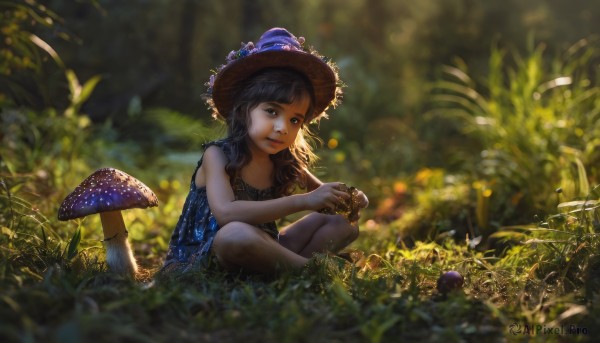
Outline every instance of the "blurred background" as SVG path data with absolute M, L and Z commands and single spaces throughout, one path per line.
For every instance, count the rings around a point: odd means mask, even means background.
M 171 213 L 164 227 L 173 226 L 203 142 L 223 135 L 222 125 L 213 121 L 202 98 L 210 73 L 242 42 L 255 41 L 268 27 L 283 26 L 338 64 L 345 85 L 343 103 L 315 128 L 323 142 L 318 151 L 321 158 L 317 174 L 325 180 L 341 180 L 361 188 L 370 195 L 372 206 L 363 218 L 371 228 L 386 223 L 401 237 L 431 238 L 458 231 L 471 236 L 488 236 L 505 226 L 535 221 L 535 215 L 553 212 L 558 204 L 589 195 L 594 185 L 599 183 L 600 142 L 598 86 L 599 64 L 600 2 L 580 0 L 479 1 L 467 0 L 323 0 L 257 1 L 185 0 L 107 0 L 51 1 L 18 0 L 2 3 L 2 40 L 0 44 L 0 103 L 2 107 L 2 174 L 14 185 L 36 180 L 34 196 L 55 196 L 57 201 L 86 174 L 99 167 L 109 165 L 129 171 L 162 193 L 163 211 Z

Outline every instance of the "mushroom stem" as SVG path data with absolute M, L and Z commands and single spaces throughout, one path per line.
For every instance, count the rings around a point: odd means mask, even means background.
M 119 274 L 134 277 L 137 272 L 137 265 L 130 245 L 127 239 L 128 234 L 124 222 L 121 211 L 109 211 L 100 213 L 106 247 L 106 261 L 110 270 Z

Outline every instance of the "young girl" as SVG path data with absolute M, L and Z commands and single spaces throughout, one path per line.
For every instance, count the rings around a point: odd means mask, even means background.
M 309 123 L 323 117 L 328 106 L 334 105 L 340 92 L 335 67 L 320 57 L 316 52 L 302 49 L 303 38 L 298 39 L 285 29 L 275 27 L 263 34 L 255 46 L 251 42 L 230 53 L 226 62 L 209 81 L 209 102 L 215 117 L 227 121 L 228 134 L 225 139 L 205 144 L 203 156 L 193 174 L 190 191 L 178 223 L 172 235 L 164 270 L 183 272 L 206 267 L 213 256 L 223 268 L 231 270 L 240 268 L 258 273 L 270 273 L 283 269 L 303 266 L 314 253 L 330 251 L 336 253 L 358 237 L 358 214 L 351 218 L 316 212 L 328 208 L 332 209 L 349 199 L 340 182 L 323 183 L 308 171 L 314 156 L 307 141 Z M 275 220 L 300 211 L 314 211 L 279 231 Z M 359 209 L 368 206 L 367 197 L 359 190 L 356 197 Z M 306 189 L 305 193 L 293 193 L 298 187 Z

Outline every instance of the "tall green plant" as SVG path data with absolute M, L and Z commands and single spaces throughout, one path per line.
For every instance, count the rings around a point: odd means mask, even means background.
M 32 0 L 25 3 L 12 3 L 0 2 L 1 15 L 9 19 L 0 25 L 7 36 L 3 43 L 8 46 L 0 47 L 0 54 L 12 56 L 0 64 L 0 77 L 3 81 L 0 91 L 0 209 L 0 285 L 19 285 L 26 279 L 41 279 L 44 272 L 54 263 L 64 268 L 77 256 L 81 235 L 80 229 L 67 241 L 68 233 L 60 232 L 53 227 L 57 205 L 64 196 L 65 185 L 72 179 L 81 179 L 89 170 L 85 160 L 81 159 L 82 151 L 89 149 L 90 119 L 80 112 L 81 105 L 88 99 L 100 78 L 94 77 L 81 84 L 73 71 L 66 68 L 60 57 L 50 45 L 28 30 L 29 20 L 43 22 L 51 26 L 53 20 L 60 20 L 50 10 Z M 62 74 L 64 87 L 55 87 L 67 104 L 64 108 L 51 107 L 45 101 L 39 110 L 35 101 L 29 101 L 38 95 L 37 91 L 45 88 L 42 75 L 46 72 Z M 20 87 L 20 82 L 33 83 L 34 88 Z M 44 65 L 47 58 L 53 59 L 54 64 Z
M 441 118 L 455 122 L 467 137 L 474 138 L 479 144 L 480 158 L 474 158 L 466 163 L 474 166 L 475 178 L 494 186 L 491 200 L 495 211 L 503 210 L 503 218 L 495 218 L 505 221 L 531 219 L 537 211 L 549 212 L 558 203 L 553 193 L 558 187 L 567 198 L 586 196 L 589 191 L 589 173 L 596 176 L 598 157 L 596 151 L 600 145 L 600 113 L 599 102 L 600 86 L 596 75 L 598 62 L 598 40 L 589 39 L 578 42 L 561 57 L 548 57 L 544 52 L 544 45 L 538 45 L 525 58 L 493 46 L 489 62 L 489 72 L 486 84 L 478 84 L 468 74 L 467 66 L 444 67 L 442 79 L 435 83 L 432 98 L 434 108 L 429 114 L 431 118 Z M 473 147 L 461 147 L 467 151 Z

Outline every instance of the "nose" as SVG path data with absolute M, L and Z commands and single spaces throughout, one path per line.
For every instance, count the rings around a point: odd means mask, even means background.
M 285 121 L 283 120 L 277 120 L 275 124 L 275 131 L 280 134 L 284 135 L 288 133 L 288 129 Z

